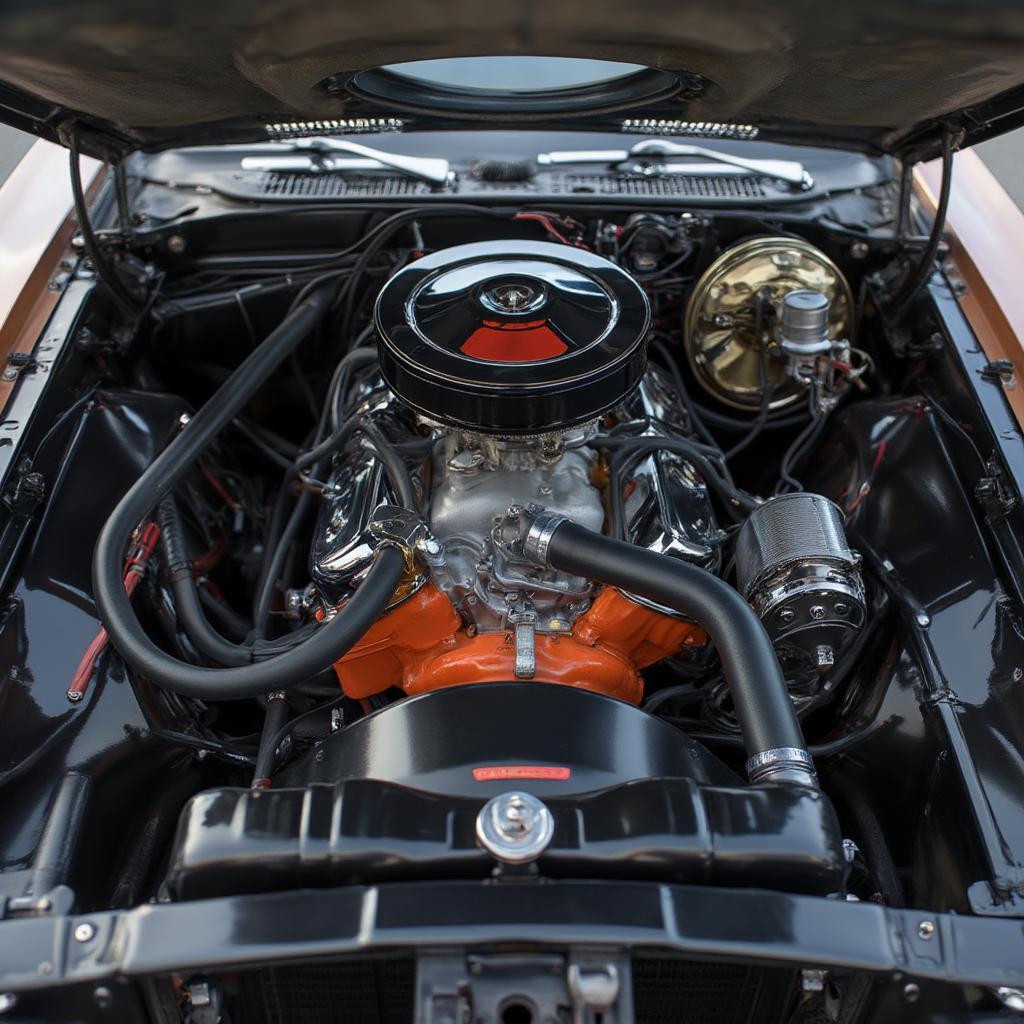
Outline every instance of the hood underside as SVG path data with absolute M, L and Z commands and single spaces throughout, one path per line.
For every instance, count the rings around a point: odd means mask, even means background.
M 443 127 L 476 119 L 482 127 L 507 126 L 586 128 L 620 124 L 624 117 L 749 124 L 780 139 L 899 153 L 916 160 L 937 151 L 940 134 L 953 129 L 969 144 L 1009 130 L 1024 121 L 1024 6 L 1004 2 L 865 0 L 850 4 L 772 0 L 517 0 L 501 5 L 457 0 L 382 0 L 361 4 L 300 0 L 153 3 L 149 0 L 32 0 L 0 8 L 0 120 L 65 144 L 77 125 L 84 149 L 100 155 L 200 143 L 245 141 L 265 137 L 268 123 L 398 116 L 410 127 Z M 411 94 L 384 96 L 359 88 L 360 75 L 389 64 L 442 58 L 496 55 L 542 55 L 626 62 L 660 70 L 672 87 L 595 103 L 588 108 L 528 115 L 512 101 L 488 110 L 448 103 L 441 110 Z

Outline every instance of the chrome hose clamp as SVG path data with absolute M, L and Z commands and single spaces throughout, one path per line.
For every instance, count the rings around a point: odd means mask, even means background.
M 745 764 L 745 769 L 751 783 L 770 781 L 796 781 L 806 785 L 817 786 L 817 778 L 812 757 L 805 749 L 793 747 L 780 747 L 758 752 L 749 758 Z
M 527 560 L 539 566 L 548 567 L 548 552 L 553 535 L 562 524 L 570 520 L 565 516 L 542 508 L 536 515 L 526 535 L 523 546 L 523 553 Z

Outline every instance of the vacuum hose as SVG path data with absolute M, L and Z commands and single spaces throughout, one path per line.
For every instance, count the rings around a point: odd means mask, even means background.
M 630 593 L 646 597 L 690 617 L 708 632 L 719 654 L 748 756 L 746 768 L 750 781 L 791 781 L 816 787 L 816 775 L 771 642 L 759 618 L 736 590 L 709 572 L 689 563 L 593 532 L 557 514 L 531 509 L 526 514 L 533 519 L 523 544 L 523 554 L 534 563 L 603 582 Z
M 93 559 L 93 585 L 98 614 L 115 648 L 134 670 L 154 684 L 183 695 L 211 700 L 253 697 L 300 683 L 336 662 L 359 640 L 384 611 L 405 571 L 403 552 L 394 546 L 382 546 L 355 596 L 308 640 L 287 652 L 257 663 L 224 668 L 197 667 L 180 661 L 156 646 L 139 623 L 123 584 L 123 561 L 128 538 L 177 484 L 212 440 L 233 420 L 270 375 L 322 318 L 330 304 L 331 290 L 325 287 L 309 294 L 243 362 L 138 479 L 116 507 L 100 532 Z

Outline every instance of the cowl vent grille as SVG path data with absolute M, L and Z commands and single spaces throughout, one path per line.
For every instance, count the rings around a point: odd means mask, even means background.
M 262 176 L 257 187 L 258 191 L 264 195 L 293 198 L 327 198 L 401 196 L 430 194 L 431 190 L 429 186 L 416 180 L 398 176 L 362 176 L 335 174 L 316 174 L 267 172 Z
M 552 175 L 551 191 L 556 193 L 643 196 L 669 196 L 693 198 L 724 198 L 755 199 L 765 197 L 765 191 L 758 177 L 753 176 L 678 175 L 662 177 L 644 177 L 625 175 L 581 174 Z

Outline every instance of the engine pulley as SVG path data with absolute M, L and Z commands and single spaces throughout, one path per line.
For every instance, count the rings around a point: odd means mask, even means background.
M 396 395 L 430 420 L 480 433 L 509 436 L 552 432 L 592 420 L 625 399 L 639 383 L 646 367 L 645 337 L 650 323 L 649 301 L 639 285 L 621 268 L 598 255 L 565 245 L 514 240 L 466 244 L 435 252 L 408 265 L 391 278 L 379 295 L 374 312 L 383 378 Z

